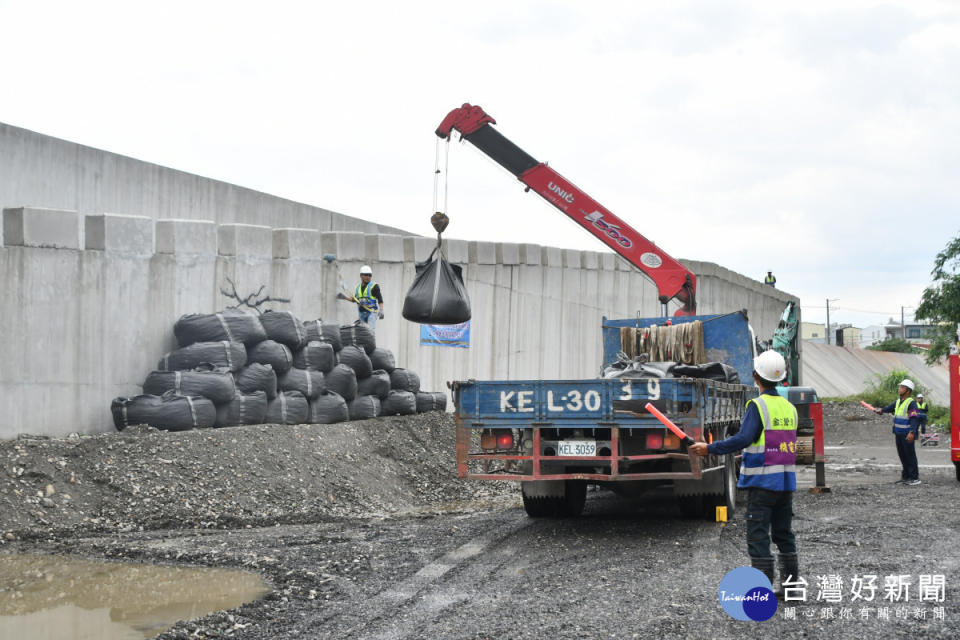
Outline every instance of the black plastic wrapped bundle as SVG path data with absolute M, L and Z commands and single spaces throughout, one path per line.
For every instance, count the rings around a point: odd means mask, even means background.
M 391 385 L 392 390 L 408 391 L 414 394 L 420 390 L 420 379 L 417 374 L 407 369 L 397 368 L 390 373 Z
M 373 368 L 376 370 L 383 370 L 389 373 L 396 368 L 396 363 L 394 354 L 389 350 L 378 347 L 369 355 Z
M 325 377 L 323 373 L 318 371 L 311 371 L 300 369 L 291 369 L 278 377 L 278 388 L 282 391 L 298 391 L 304 395 L 307 399 L 312 399 L 326 391 Z
M 271 424 L 304 424 L 308 422 L 309 412 L 309 404 L 305 396 L 297 391 L 285 391 L 278 394 L 276 398 L 268 403 L 264 422 Z
M 358 388 L 357 392 L 358 396 L 369 395 L 376 396 L 382 399 L 387 396 L 391 388 L 391 383 L 389 374 L 385 371 L 379 370 L 374 370 L 370 376 L 358 381 Z
M 242 369 L 234 374 L 237 390 L 244 393 L 253 393 L 257 391 L 263 391 L 269 401 L 277 397 L 278 389 L 277 375 L 271 366 L 258 363 L 254 363 Z M 232 400 L 232 396 L 228 400 Z
M 223 427 L 258 424 L 263 424 L 267 409 L 267 397 L 263 391 L 257 391 L 250 394 L 246 394 L 238 392 L 230 402 L 216 407 L 216 427 Z
M 332 392 L 328 392 L 319 396 L 311 401 L 309 415 L 308 419 L 310 423 L 325 424 L 332 424 L 346 421 L 349 417 L 349 413 L 346 401 L 336 393 Z
M 369 356 L 376 348 L 375 336 L 369 327 L 359 320 L 351 325 L 343 325 L 340 329 L 340 336 L 343 346 L 352 345 L 361 347 Z
M 381 416 L 400 415 L 411 415 L 417 413 L 417 402 L 415 394 L 411 392 L 391 390 L 386 398 L 381 403 Z
M 290 348 L 284 344 L 271 339 L 267 339 L 248 349 L 247 356 L 248 362 L 253 362 L 270 365 L 277 374 L 281 374 L 289 370 L 293 365 L 293 355 Z
M 349 416 L 350 420 L 358 420 L 376 418 L 380 413 L 381 407 L 381 403 L 379 398 L 375 396 L 366 396 L 362 395 L 358 396 L 347 404 Z
M 342 342 L 340 336 L 340 325 L 331 323 L 323 323 L 323 321 L 318 319 L 304 322 L 307 341 L 317 340 L 331 344 L 335 352 L 339 352 L 342 348 Z
M 268 338 L 286 345 L 294 351 L 300 348 L 306 343 L 306 331 L 301 321 L 288 311 L 273 311 L 269 310 L 260 315 L 260 320 L 266 332 Z
M 243 343 L 226 341 L 218 342 L 198 342 L 173 351 L 167 354 L 159 361 L 157 369 L 163 371 L 191 370 L 208 364 L 214 367 L 224 367 L 232 371 L 237 371 L 245 365 L 247 360 L 246 351 Z
M 372 373 L 373 369 L 371 360 L 361 347 L 350 345 L 346 345 L 339 353 L 339 363 L 347 366 L 351 368 L 359 379 L 368 378 Z
M 215 368 L 209 365 L 189 371 L 154 371 L 149 374 L 143 384 L 144 394 L 160 396 L 172 389 L 177 395 L 206 397 L 216 404 L 230 401 L 236 390 L 233 376 L 227 368 Z
M 160 396 L 144 394 L 130 398 L 122 397 L 114 399 L 111 405 L 111 411 L 116 428 L 121 431 L 130 425 L 148 424 L 158 429 L 170 431 L 182 431 L 198 428 L 212 427 L 216 420 L 216 410 L 213 402 L 206 398 L 177 395 L 174 391 L 169 391 Z
M 355 372 L 348 366 L 344 364 L 337 364 L 325 377 L 327 391 L 331 391 L 336 393 L 348 401 L 354 399 L 357 394 L 358 384 Z
M 182 347 L 199 342 L 227 341 L 238 342 L 250 346 L 268 338 L 257 314 L 237 309 L 227 309 L 221 312 L 212 314 L 190 314 L 181 316 L 174 326 L 174 333 L 178 343 Z
M 332 345 L 328 343 L 317 340 L 311 340 L 300 350 L 293 354 L 293 366 L 296 368 L 321 371 L 325 373 L 329 372 L 337 363 L 337 355 Z

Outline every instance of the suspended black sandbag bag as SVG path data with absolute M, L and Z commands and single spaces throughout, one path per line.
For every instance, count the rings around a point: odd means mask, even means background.
M 417 413 L 417 400 L 415 394 L 407 391 L 397 391 L 391 390 L 388 395 L 381 403 L 381 411 L 380 415 L 384 416 L 399 415 L 411 415 Z
M 278 377 L 278 387 L 280 391 L 298 391 L 309 399 L 313 399 L 326 391 L 325 378 L 323 372 L 293 368 Z
M 229 402 L 216 407 L 216 427 L 226 427 L 244 425 L 263 424 L 267 409 L 267 396 L 262 390 L 250 394 L 236 393 L 233 399 Z
M 363 349 L 357 346 L 351 345 L 347 345 L 339 352 L 339 363 L 350 367 L 355 373 L 357 378 L 361 379 L 369 377 L 372 373 L 373 367 L 370 359 Z
M 670 372 L 675 377 L 681 377 L 702 378 L 729 383 L 736 384 L 740 383 L 739 375 L 736 369 L 731 366 L 724 363 L 716 362 L 712 362 L 699 365 L 692 365 L 678 364 L 673 367 Z
M 397 368 L 390 372 L 391 390 L 407 391 L 413 393 L 420 391 L 420 379 L 417 374 L 409 370 L 401 368 Z
M 405 297 L 401 316 L 410 321 L 425 324 L 456 324 L 468 321 L 471 317 L 470 303 L 462 276 L 462 268 L 447 261 L 437 246 L 427 260 L 416 264 L 416 273 L 412 284 Z
M 376 343 L 374 334 L 367 324 L 357 321 L 350 325 L 343 325 L 340 329 L 340 337 L 343 346 L 354 345 L 360 347 L 369 355 L 376 349 Z
M 324 323 L 321 319 L 304 321 L 305 334 L 305 338 L 308 342 L 314 340 L 329 343 L 333 347 L 335 352 L 339 352 L 342 348 L 342 344 L 340 336 L 340 325 L 333 323 Z
M 376 396 L 382 399 L 386 397 L 390 391 L 391 385 L 390 376 L 386 371 L 380 370 L 376 370 L 368 377 L 358 381 L 358 386 L 357 395 L 362 396 L 367 395 Z
M 130 425 L 148 424 L 158 429 L 170 431 L 182 431 L 191 429 L 212 427 L 216 420 L 216 410 L 213 403 L 208 399 L 200 397 L 180 396 L 171 390 L 161 396 L 149 395 L 139 395 L 131 398 L 123 397 L 114 399 L 111 405 L 111 411 L 116 428 L 121 431 Z
M 379 398 L 375 396 L 360 395 L 348 403 L 348 411 L 350 420 L 358 420 L 376 418 L 380 413 L 381 407 L 381 403 Z
M 302 322 L 294 316 L 292 312 L 286 311 L 275 311 L 269 310 L 260 315 L 260 320 L 266 332 L 268 338 L 286 345 L 294 350 L 301 348 L 306 341 L 306 333 Z
M 446 406 L 446 399 L 445 394 L 440 393 L 426 392 L 420 391 L 415 394 L 416 400 L 416 407 L 417 413 L 423 413 L 433 411 L 444 411 Z
M 327 392 L 310 401 L 310 409 L 308 419 L 309 423 L 324 424 L 332 424 L 346 421 L 349 417 L 348 407 L 346 401 L 336 393 L 332 392 Z
M 242 369 L 234 374 L 237 390 L 244 393 L 253 393 L 257 391 L 263 391 L 266 395 L 267 399 L 271 400 L 277 396 L 278 390 L 278 385 L 277 376 L 272 366 L 259 363 L 253 363 Z M 227 400 L 232 400 L 232 396 Z
M 267 335 L 257 314 L 237 309 L 227 309 L 221 312 L 212 314 L 190 314 L 181 316 L 174 326 L 174 333 L 178 343 L 182 347 L 198 342 L 230 341 L 243 343 L 248 346 L 266 339 Z
M 246 350 L 243 344 L 238 342 L 221 341 L 219 342 L 198 342 L 173 351 L 165 355 L 159 362 L 157 368 L 162 371 L 191 370 L 204 365 L 211 365 L 215 367 L 224 367 L 232 371 L 237 371 L 245 365 L 247 360 Z
M 348 401 L 354 399 L 357 394 L 358 384 L 355 372 L 352 368 L 344 364 L 337 364 L 330 372 L 325 375 L 325 381 L 327 390 L 336 393 Z
M 293 354 L 293 365 L 295 368 L 321 371 L 325 373 L 329 372 L 337 363 L 337 355 L 332 345 L 328 343 L 317 340 L 311 340 L 301 349 Z
M 290 369 L 293 365 L 293 355 L 290 348 L 286 345 L 271 339 L 267 339 L 248 349 L 247 356 L 248 362 L 254 362 L 271 366 L 278 375 L 283 373 Z
M 374 370 L 382 370 L 388 373 L 392 371 L 396 368 L 396 361 L 393 353 L 389 350 L 377 347 L 369 356 Z
M 200 396 L 209 399 L 216 404 L 230 401 L 236 390 L 233 376 L 227 368 L 217 368 L 207 365 L 188 371 L 174 371 L 170 372 L 154 371 L 149 374 L 143 384 L 144 394 L 161 396 L 166 392 L 172 390 L 178 395 L 189 396 Z
M 297 391 L 285 391 L 278 394 L 276 398 L 268 402 L 267 409 L 264 422 L 270 424 L 304 424 L 308 422 L 309 412 L 309 405 L 305 396 Z

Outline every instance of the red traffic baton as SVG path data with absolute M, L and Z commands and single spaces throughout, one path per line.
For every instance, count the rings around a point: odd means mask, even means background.
M 649 402 L 645 405 L 645 409 L 655 417 L 675 435 L 682 440 L 685 444 L 690 445 L 694 444 L 695 440 L 684 432 L 654 406 Z
M 861 400 L 860 404 L 871 411 L 876 412 L 877 410 L 876 408 L 866 402 Z

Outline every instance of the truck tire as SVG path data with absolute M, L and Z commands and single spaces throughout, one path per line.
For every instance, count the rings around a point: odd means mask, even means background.
M 955 462 L 956 477 L 959 482 L 960 480 L 960 462 Z
M 736 508 L 737 496 L 737 488 L 739 472 L 735 454 L 729 454 L 725 456 L 724 467 L 724 491 L 723 500 L 720 506 L 726 506 L 728 520 L 732 518 Z
M 586 495 L 586 482 L 577 480 L 565 480 L 563 486 L 563 495 L 554 495 L 544 496 L 530 495 L 526 489 L 527 482 L 521 483 L 522 496 L 525 510 L 528 516 L 533 518 L 576 517 L 581 514 L 585 505 Z

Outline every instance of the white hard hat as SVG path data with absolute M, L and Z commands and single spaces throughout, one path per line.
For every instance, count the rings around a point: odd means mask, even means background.
M 915 386 L 912 381 L 908 379 L 904 379 L 900 384 L 899 386 L 903 386 L 909 388 L 912 392 L 915 388 Z
M 363 275 L 372 275 L 372 270 L 370 266 L 368 265 L 363 265 L 360 270 L 360 274 Z
M 781 354 L 773 350 L 769 350 L 762 353 L 754 359 L 754 370 L 762 379 L 772 382 L 778 382 L 783 380 L 786 376 L 786 362 Z
M 924 397 L 924 395 L 922 392 L 917 394 L 918 397 Z

